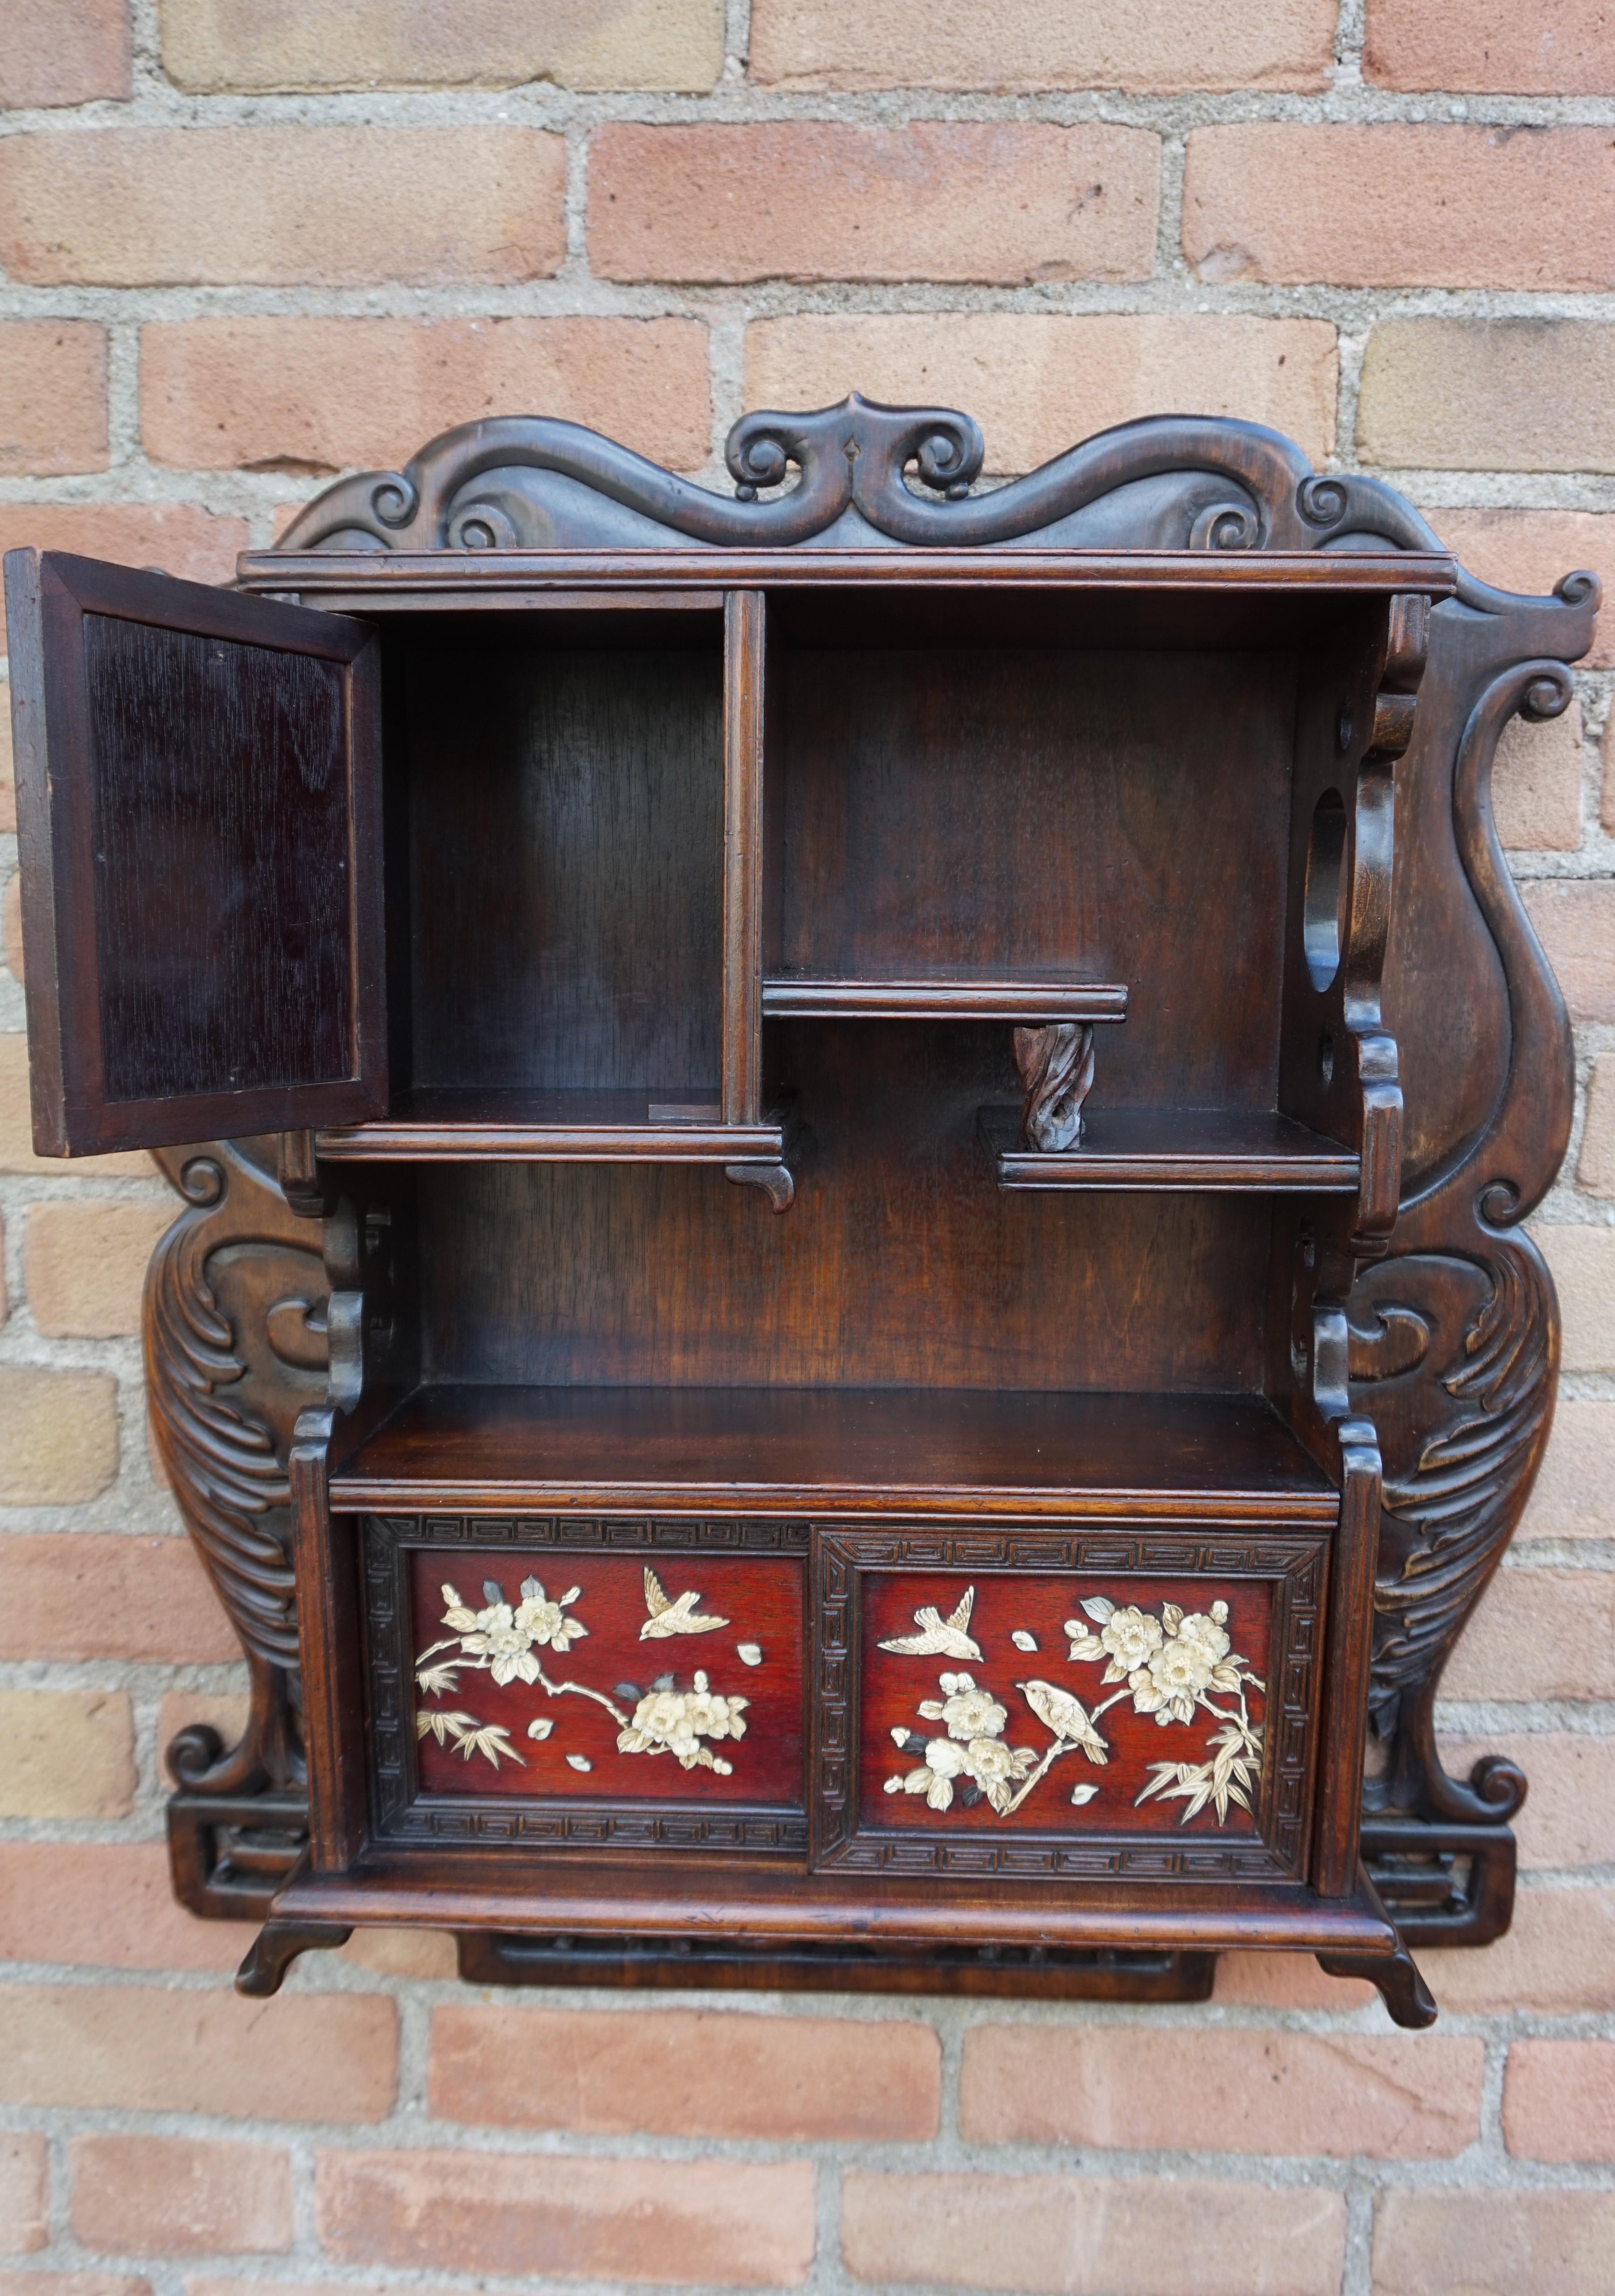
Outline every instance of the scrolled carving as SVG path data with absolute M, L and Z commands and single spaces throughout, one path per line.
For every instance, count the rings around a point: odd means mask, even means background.
M 289 1551 L 287 1447 L 298 1404 L 324 1386 L 320 1327 L 327 1287 L 310 1226 L 291 1212 L 268 1168 L 243 1144 L 214 1143 L 205 1148 L 158 1151 L 159 1160 L 187 1206 L 157 1246 L 147 1276 L 144 1316 L 145 1369 L 155 1440 L 187 1528 L 249 1658 L 252 1710 L 241 1742 L 227 1752 L 214 1731 L 201 1725 L 178 1734 L 168 1752 L 171 1773 L 188 1792 L 221 1794 L 298 1783 L 302 1775 L 297 1691 L 299 1656 L 295 1580 Z
M 1572 685 L 1563 660 L 1540 658 L 1510 664 L 1486 685 L 1468 717 L 1454 767 L 1452 817 L 1458 856 L 1504 969 L 1513 1022 L 1507 1076 L 1488 1122 L 1398 1215 L 1396 1254 L 1362 1278 L 1351 1302 L 1353 1382 L 1369 1384 L 1375 1423 L 1405 1456 L 1386 1473 L 1370 1701 L 1377 1727 L 1393 1742 L 1390 1764 L 1367 1793 L 1370 1805 L 1446 1821 L 1506 1820 L 1524 1800 L 1524 1775 L 1503 1757 L 1488 1758 L 1463 1785 L 1445 1774 L 1435 1746 L 1434 1702 L 1441 1671 L 1461 1629 L 1498 1565 L 1525 1502 L 1549 1433 L 1559 1356 L 1559 1320 L 1551 1277 L 1535 1245 L 1518 1227 L 1551 1184 L 1568 1142 L 1574 1090 L 1569 1018 L 1505 865 L 1490 809 L 1489 777 L 1498 738 L 1511 715 L 1554 716 L 1567 705 Z M 1586 638 L 1578 627 L 1564 633 L 1577 652 Z
M 1413 548 L 1438 546 L 1404 504 L 1377 482 L 1316 478 L 1293 442 L 1258 425 L 1208 418 L 1152 416 L 1098 435 L 1004 486 L 972 494 L 986 457 L 981 430 L 956 409 L 882 406 L 854 394 L 839 406 L 804 413 L 754 411 L 735 424 L 725 448 L 735 499 L 694 485 L 581 426 L 537 415 L 466 423 L 431 440 L 402 472 L 363 473 L 324 490 L 285 533 L 280 550 L 365 546 L 414 550 L 611 545 L 683 539 L 693 544 L 784 547 L 810 542 L 853 512 L 853 533 L 929 548 L 982 545 L 1042 535 L 1142 480 L 1171 481 L 1172 508 L 1156 508 L 1157 542 L 1200 549 L 1313 548 L 1349 521 Z M 523 488 L 522 473 L 542 473 L 541 497 Z

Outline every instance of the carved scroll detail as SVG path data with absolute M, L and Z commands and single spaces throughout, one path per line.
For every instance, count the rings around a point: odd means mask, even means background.
M 148 1271 L 144 1318 L 145 1364 L 154 1437 L 182 1515 L 249 1659 L 252 1709 L 241 1742 L 226 1753 L 216 1732 L 201 1725 L 179 1733 L 168 1750 L 169 1768 L 185 1790 L 219 1795 L 300 1783 L 303 1768 L 299 1712 L 297 1596 L 290 1551 L 289 1488 L 284 1461 L 297 1407 L 324 1386 L 325 1276 L 307 1225 L 294 1218 L 268 1171 L 242 1144 L 214 1143 L 204 1148 L 158 1151 L 159 1160 L 188 1207 L 160 1242 Z
M 1131 504 L 1113 520 L 1121 544 L 1220 550 L 1308 549 L 1366 531 L 1404 548 L 1439 547 L 1414 510 L 1378 480 L 1319 479 L 1293 442 L 1259 425 L 1211 418 L 1156 415 L 1096 435 L 1005 486 L 973 495 L 986 453 L 979 424 L 957 409 L 881 406 L 854 394 L 838 406 L 804 413 L 759 411 L 744 415 L 730 432 L 725 456 L 736 489 L 732 500 L 684 480 L 585 427 L 541 416 L 504 418 L 463 424 L 433 439 L 400 471 L 363 472 L 325 489 L 284 534 L 281 551 L 363 547 L 407 550 L 627 546 L 684 539 L 693 545 L 785 547 L 810 542 L 851 515 L 837 539 L 876 538 L 919 547 L 976 546 L 1044 535 L 1127 488 L 1157 483 L 1150 504 Z
M 1441 1821 L 1505 1820 L 1524 1799 L 1525 1779 L 1514 1764 L 1495 1756 L 1479 1765 L 1467 1787 L 1446 1775 L 1436 1751 L 1433 1713 L 1439 1677 L 1460 1631 L 1501 1560 L 1530 1488 L 1550 1428 L 1559 1354 L 1559 1321 L 1551 1277 L 1535 1246 L 1517 1226 L 1550 1186 L 1568 1142 L 1574 1090 L 1569 1016 L 1508 873 L 1491 815 L 1488 776 L 1502 727 L 1517 710 L 1539 718 L 1559 714 L 1570 698 L 1570 678 L 1562 661 L 1540 658 L 1508 667 L 1484 688 L 1465 725 L 1454 771 L 1453 818 L 1458 854 L 1504 967 L 1513 1024 L 1509 1070 L 1488 1123 L 1398 1216 L 1396 1255 L 1365 1276 L 1353 1297 L 1350 1352 L 1353 1383 L 1370 1382 L 1374 1417 L 1390 1438 L 1401 1428 L 1413 1456 L 1385 1480 L 1371 1696 L 1377 1727 L 1394 1741 L 1389 1769 L 1370 1785 L 1368 1803 Z
M 1094 1026 L 1062 1021 L 1037 1029 L 1017 1028 L 1013 1034 L 1014 1055 L 1025 1089 L 1021 1125 L 1022 1144 L 1039 1151 L 1057 1153 L 1076 1146 L 1083 1133 L 1082 1107 L 1092 1086 L 1094 1074 Z

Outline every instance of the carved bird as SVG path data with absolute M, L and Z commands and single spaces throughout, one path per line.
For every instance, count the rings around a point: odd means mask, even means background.
M 640 1640 L 664 1638 L 678 1635 L 704 1633 L 726 1626 L 730 1621 L 716 1614 L 693 1615 L 701 1597 L 698 1591 L 687 1590 L 670 1602 L 653 1571 L 647 1567 L 644 1574 L 645 1601 L 650 1615 L 640 1629 Z
M 975 1590 L 973 1585 L 967 1588 L 955 1611 L 945 1620 L 934 1606 L 923 1606 L 913 1614 L 920 1633 L 882 1641 L 878 1646 L 885 1651 L 906 1655 L 944 1655 L 955 1658 L 982 1659 L 982 1651 L 966 1631 L 973 1605 Z

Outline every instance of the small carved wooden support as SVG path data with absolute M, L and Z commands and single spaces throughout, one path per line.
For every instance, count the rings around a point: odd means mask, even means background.
M 1082 1107 L 1093 1084 L 1094 1070 L 1094 1026 L 1060 1021 L 1037 1029 L 1017 1028 L 1012 1035 L 1016 1062 L 1025 1089 L 1021 1129 L 1023 1144 L 1045 1152 L 1060 1152 L 1076 1146 L 1083 1133 Z

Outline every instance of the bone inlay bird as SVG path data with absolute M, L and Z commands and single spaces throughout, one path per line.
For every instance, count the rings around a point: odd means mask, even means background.
M 974 1585 L 968 1587 L 954 1612 L 945 1621 L 935 1606 L 923 1606 L 914 1614 L 920 1633 L 882 1641 L 878 1646 L 882 1650 L 905 1655 L 945 1655 L 955 1658 L 982 1659 L 982 1651 L 966 1631 L 974 1603 Z
M 696 1590 L 687 1590 L 670 1602 L 653 1571 L 647 1567 L 644 1574 L 645 1601 L 650 1616 L 640 1629 L 640 1640 L 663 1638 L 679 1635 L 705 1633 L 726 1626 L 730 1621 L 716 1614 L 693 1615 L 701 1596 Z

